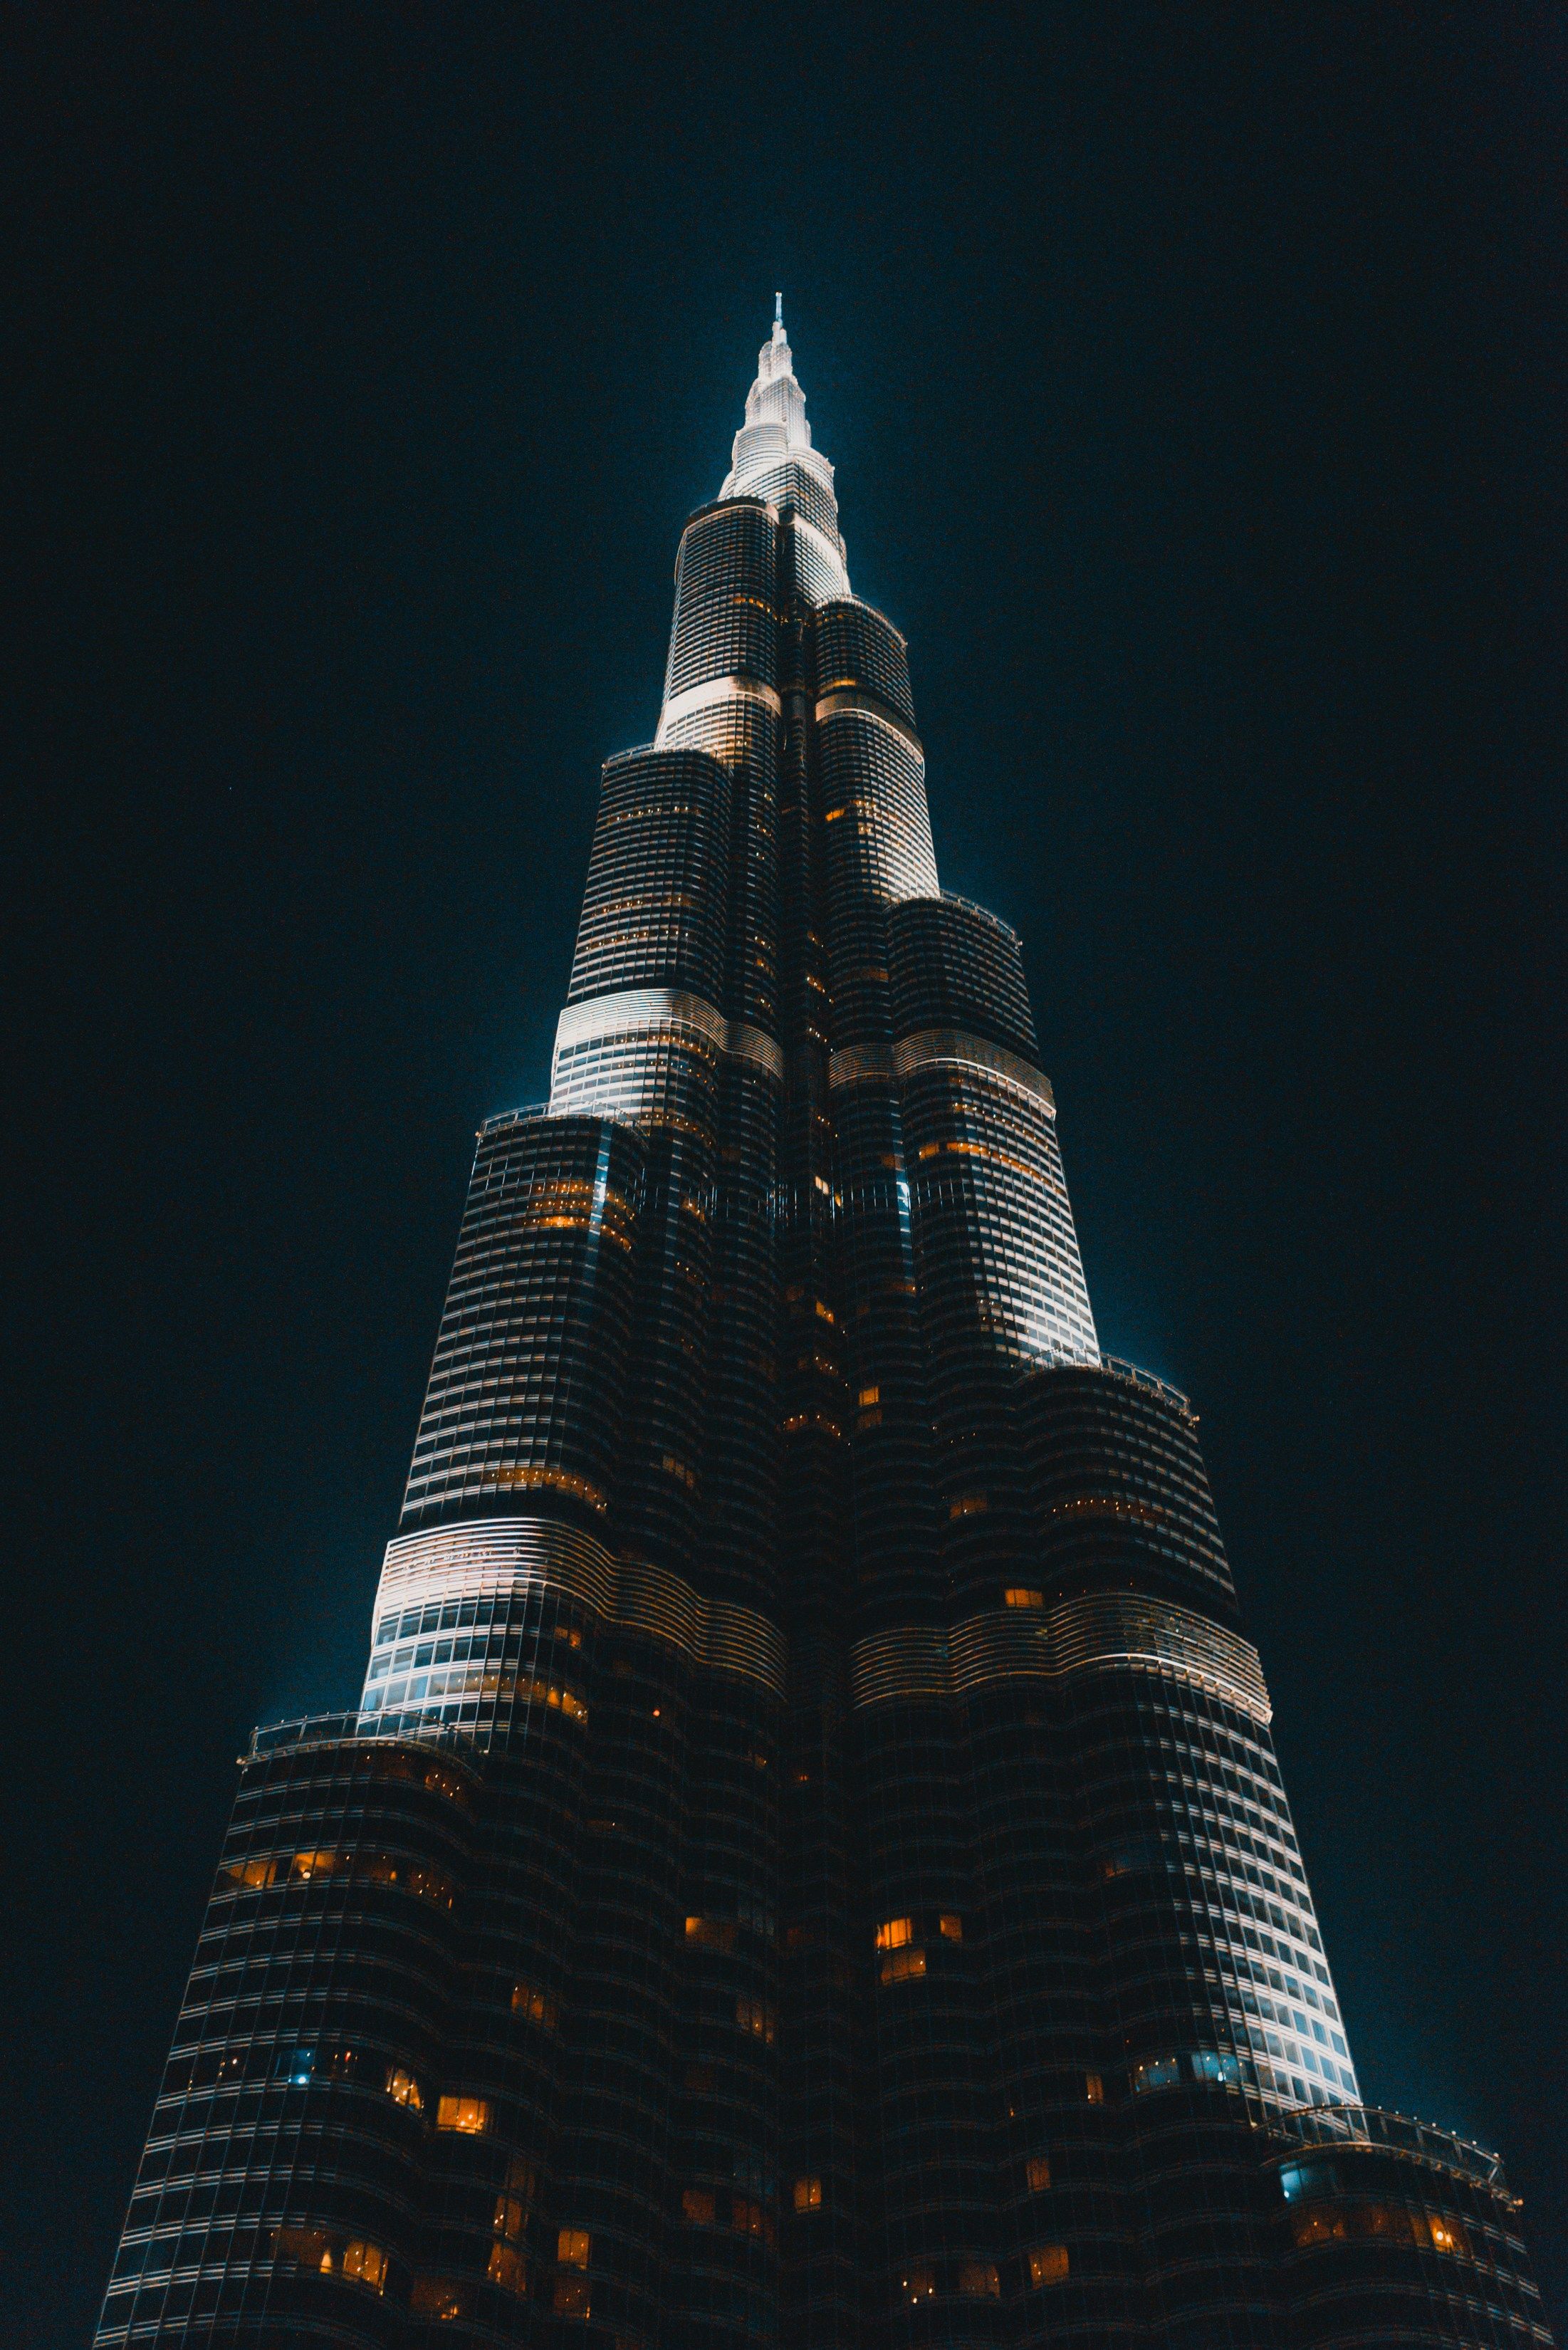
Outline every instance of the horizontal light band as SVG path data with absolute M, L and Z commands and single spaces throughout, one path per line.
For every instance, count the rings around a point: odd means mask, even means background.
M 664 703 L 655 738 L 654 748 L 661 747 L 667 729 L 679 719 L 695 712 L 726 701 L 742 700 L 763 705 L 775 715 L 782 716 L 782 699 L 775 689 L 759 681 L 733 674 L 708 680 L 668 699 Z
M 433 1601 L 539 1589 L 562 1591 L 587 1606 L 608 1625 L 660 1640 L 680 1650 L 696 1669 L 756 1680 L 779 1698 L 784 1694 L 785 1647 L 780 1629 L 759 1614 L 727 1602 L 704 1600 L 685 1579 L 645 1562 L 620 1560 L 582 1530 L 550 1520 L 519 1518 L 473 1521 L 396 1537 L 388 1546 L 376 1604 L 376 1615 Z
M 892 1046 L 891 1069 L 898 1079 L 906 1079 L 918 1068 L 945 1065 L 972 1067 L 987 1071 L 1035 1097 L 1054 1118 L 1055 1106 L 1053 1089 L 1045 1075 L 1028 1061 L 985 1038 L 957 1030 L 933 1029 L 905 1038 Z
M 670 989 L 636 989 L 594 997 L 568 1004 L 559 1016 L 555 1050 L 556 1066 L 566 1051 L 613 1036 L 687 1035 L 704 1041 L 720 1054 L 751 1062 L 782 1083 L 784 1072 L 784 1048 L 766 1034 L 743 1023 L 729 1021 L 715 1006 L 695 994 Z
M 869 718 L 895 733 L 923 761 L 923 746 L 912 725 L 896 709 L 873 693 L 857 688 L 831 691 L 818 699 L 815 707 L 815 719 L 819 724 L 836 714 L 846 712 Z
M 853 1702 L 857 1706 L 909 1700 L 950 1700 L 992 1681 L 1012 1678 L 1058 1678 L 1084 1671 L 1119 1669 L 1154 1672 L 1203 1688 L 1263 1725 L 1272 1719 L 1272 1710 L 1257 1652 L 1249 1643 L 1194 1611 L 1136 1594 L 1113 1593 L 1066 1601 L 1041 1613 L 1010 1608 L 969 1617 L 945 1632 L 929 1627 L 903 1627 L 857 1644 L 852 1653 Z

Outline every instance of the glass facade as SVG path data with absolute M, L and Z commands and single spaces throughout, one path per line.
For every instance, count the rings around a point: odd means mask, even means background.
M 652 743 L 607 764 L 548 1099 L 483 1128 L 399 1524 L 387 1550 L 358 1705 L 255 1733 L 97 2337 L 102 2345 L 534 2344 L 597 2350 L 944 2350 L 1549 2342 L 1496 2158 L 1365 2106 L 1272 1742 L 1266 1682 L 1244 1630 L 1187 1399 L 1099 1349 L 1017 937 L 939 883 L 904 639 L 851 592 L 834 489 L 776 317 L 720 495 L 681 534 L 664 702 Z

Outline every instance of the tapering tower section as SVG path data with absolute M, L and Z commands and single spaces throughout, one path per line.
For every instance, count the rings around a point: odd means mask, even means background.
M 1363 2106 L 1187 1399 L 1099 1349 L 1018 938 L 1002 920 L 940 888 L 905 639 L 850 588 L 831 466 L 814 444 L 779 303 L 720 494 L 681 532 L 663 701 L 652 742 L 606 764 L 547 1099 L 483 1126 L 398 1528 L 386 1550 L 359 1700 L 342 1714 L 254 1733 L 97 2338 L 192 2350 L 431 2350 L 438 2342 L 591 2350 L 1324 2349 L 1375 2341 L 1547 2344 L 1496 2158 Z

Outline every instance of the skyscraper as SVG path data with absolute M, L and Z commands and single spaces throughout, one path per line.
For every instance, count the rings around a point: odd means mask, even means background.
M 904 2346 L 1548 2343 L 1498 2160 L 1444 2132 L 1366 2108 L 1272 1750 L 1267 1688 L 1241 1622 L 1188 1399 L 1099 1350 L 1016 935 L 992 913 L 940 889 L 903 638 L 851 591 L 830 463 L 815 450 L 777 315 L 719 496 L 681 534 L 663 706 L 652 744 L 607 763 L 548 1101 L 483 1127 L 399 1527 L 387 1549 L 358 1705 L 254 1734 L 104 2310 L 99 2344 L 416 2345 L 443 2340 L 643 2349 L 904 2350 Z

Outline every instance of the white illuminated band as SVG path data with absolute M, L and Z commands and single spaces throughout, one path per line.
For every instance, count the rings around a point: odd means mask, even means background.
M 948 1066 L 984 1070 L 1032 1097 L 1053 1119 L 1055 1114 L 1054 1096 L 1048 1078 L 1036 1066 L 990 1040 L 957 1030 L 930 1030 L 919 1033 L 894 1045 L 891 1055 L 891 1072 L 900 1081 L 907 1080 L 918 1068 Z M 830 1067 L 830 1083 L 836 1081 Z
M 559 1081 L 563 1058 L 582 1046 L 620 1037 L 680 1040 L 682 1035 L 701 1040 L 720 1055 L 751 1063 L 782 1084 L 785 1061 L 781 1045 L 747 1023 L 728 1020 L 713 1004 L 692 993 L 667 989 L 636 989 L 588 999 L 565 1007 L 558 1021 L 553 1065 L 553 1086 Z
M 1245 1640 L 1192 1610 L 1136 1594 L 1110 1593 L 1069 1600 L 1048 1609 L 1012 1608 L 981 1614 L 942 1630 L 922 1626 L 894 1630 L 857 1643 L 852 1653 L 853 1703 L 857 1707 L 913 1700 L 949 1701 L 979 1686 L 1014 1677 L 1057 1679 L 1090 1670 L 1129 1669 L 1157 1674 L 1202 1688 L 1262 1725 L 1271 1721 L 1272 1710 L 1257 1651 Z
M 655 749 L 662 746 L 669 729 L 678 721 L 695 712 L 726 702 L 738 701 L 763 705 L 782 719 L 783 706 L 779 694 L 772 686 L 741 675 L 729 675 L 704 681 L 668 699 L 664 704 L 655 738 Z
M 683 1578 L 646 1562 L 617 1558 L 587 1533 L 553 1520 L 519 1518 L 474 1521 L 397 1537 L 388 1546 L 377 1597 L 376 1616 L 449 1599 L 556 1592 L 583 1603 L 607 1624 L 658 1640 L 679 1650 L 694 1669 L 754 1679 L 781 1698 L 784 1692 L 785 1643 L 781 1630 L 759 1614 L 727 1602 L 704 1600 Z
M 840 712 L 850 712 L 880 724 L 898 736 L 923 761 L 923 747 L 912 725 L 892 706 L 864 689 L 855 688 L 847 690 L 836 690 L 821 696 L 815 702 L 815 718 L 819 724 Z

